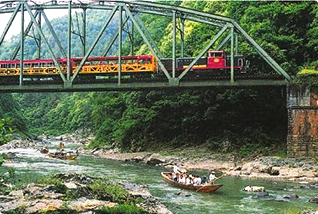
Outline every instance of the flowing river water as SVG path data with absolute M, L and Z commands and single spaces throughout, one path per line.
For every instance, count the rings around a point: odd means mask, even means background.
M 192 195 L 188 197 L 176 195 L 181 189 L 171 187 L 162 180 L 160 173 L 167 170 L 163 168 L 141 164 L 118 162 L 85 155 L 81 155 L 74 161 L 65 161 L 49 158 L 45 155 L 34 149 L 14 149 L 1 152 L 13 152 L 18 156 L 8 161 L 3 167 L 13 167 L 18 177 L 25 182 L 30 182 L 39 179 L 45 175 L 55 173 L 83 173 L 95 176 L 106 176 L 115 180 L 126 180 L 134 183 L 145 184 L 148 188 L 153 196 L 157 198 L 169 208 L 173 213 L 180 214 L 199 214 L 212 213 L 216 214 L 251 213 L 256 214 L 279 213 L 283 213 L 297 209 L 318 209 L 318 205 L 307 202 L 309 199 L 317 195 L 318 189 L 312 188 L 304 188 L 304 184 L 285 182 L 277 182 L 261 180 L 252 180 L 230 177 L 225 177 L 219 180 L 224 186 L 216 192 L 208 194 L 184 191 Z M 247 193 L 240 190 L 249 185 L 264 186 L 270 196 L 262 198 L 257 198 L 257 193 Z M 296 199 L 286 199 L 282 196 L 296 194 L 300 197 Z M 205 172 L 195 172 L 203 176 Z M 56 141 L 52 143 L 56 146 Z

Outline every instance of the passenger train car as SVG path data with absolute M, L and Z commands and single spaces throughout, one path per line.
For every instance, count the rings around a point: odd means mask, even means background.
M 163 73 L 154 56 L 150 55 L 140 55 L 136 56 L 122 56 L 122 74 L 141 74 L 146 73 L 150 74 L 155 73 Z M 82 68 L 79 73 L 80 76 L 93 76 L 110 75 L 118 73 L 119 68 L 118 57 L 116 56 L 111 56 L 109 57 L 89 57 Z M 191 70 L 200 72 L 204 70 L 212 73 L 218 71 L 226 72 L 230 70 L 230 56 L 224 51 L 209 51 L 206 57 L 199 59 L 197 63 L 193 66 Z M 23 71 L 23 77 L 54 77 L 59 75 L 58 69 L 55 65 L 52 59 L 37 59 L 33 60 L 24 60 Z M 0 77 L 3 76 L 12 77 L 20 75 L 20 60 L 12 60 L 10 61 L 0 61 Z M 234 63 L 234 70 L 241 72 L 245 72 L 248 66 L 248 61 L 242 56 L 235 56 Z M 176 70 L 181 71 L 185 70 L 193 60 L 195 58 L 178 58 L 176 61 Z M 72 58 L 71 62 L 72 71 L 74 74 L 83 58 Z M 60 65 L 62 71 L 66 74 L 67 68 L 67 58 L 58 58 L 57 61 Z M 172 58 L 161 60 L 168 71 L 172 71 Z

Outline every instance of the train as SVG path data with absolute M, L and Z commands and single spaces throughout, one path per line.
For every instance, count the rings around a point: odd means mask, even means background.
M 138 55 L 136 56 L 122 56 L 121 60 L 122 66 L 121 72 L 123 75 L 128 74 L 132 75 L 137 74 L 157 74 L 163 73 L 156 59 L 153 55 Z M 86 61 L 79 73 L 79 76 L 91 76 L 116 75 L 119 69 L 118 56 L 107 56 L 105 57 L 89 57 Z M 229 72 L 231 67 L 231 57 L 226 52 L 221 50 L 222 51 L 208 51 L 206 56 L 199 59 L 196 64 L 192 67 L 191 71 L 196 72 L 201 72 L 206 71 L 212 73 Z M 23 69 L 23 77 L 59 77 L 59 70 L 55 65 L 53 59 L 33 59 L 31 60 L 24 60 Z M 0 61 L 0 77 L 14 77 L 20 75 L 20 60 L 9 60 L 5 61 Z M 243 56 L 234 56 L 234 68 L 236 72 L 244 73 L 247 71 L 249 63 Z M 176 58 L 176 72 L 182 72 L 187 68 L 194 59 L 195 58 Z M 79 57 L 69 59 L 71 62 L 72 71 L 74 74 L 83 58 Z M 67 58 L 57 58 L 57 61 L 60 65 L 62 72 L 66 74 L 67 70 Z M 160 60 L 170 73 L 172 70 L 172 58 L 165 58 Z

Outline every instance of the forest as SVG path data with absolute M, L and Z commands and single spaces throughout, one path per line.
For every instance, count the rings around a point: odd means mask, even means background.
M 6 134 L 15 131 L 27 136 L 50 135 L 58 135 L 83 130 L 95 136 L 88 147 L 90 149 L 102 146 L 116 147 L 124 151 L 149 151 L 172 150 L 176 148 L 203 147 L 212 152 L 237 152 L 243 155 L 253 152 L 272 154 L 285 153 L 287 128 L 287 117 L 285 89 L 280 87 L 259 87 L 261 88 L 232 89 L 216 88 L 197 90 L 170 90 L 119 92 L 55 93 L 0 94 L 0 143 L 7 141 Z M 241 1 L 164 1 L 168 3 L 232 18 L 291 75 L 295 76 L 304 67 L 318 65 L 318 6 L 317 2 Z M 140 15 L 143 21 L 165 56 L 171 57 L 172 44 L 168 42 L 172 36 L 172 24 L 169 18 L 146 15 Z M 185 26 L 185 56 L 195 56 L 213 36 L 216 29 L 204 24 L 188 21 Z M 107 14 L 88 11 L 88 45 L 92 42 Z M 239 48 L 240 53 L 244 54 L 258 70 L 268 70 L 265 64 L 251 47 L 243 41 Z M 63 38 L 62 45 L 66 48 L 67 17 L 51 20 L 55 30 Z M 19 40 L 19 34 L 6 41 L 0 52 L 0 59 L 6 60 Z M 134 54 L 150 54 L 149 49 L 136 31 L 135 36 Z M 92 55 L 98 56 L 104 48 L 105 43 L 116 29 L 115 21 L 108 30 Z M 25 58 L 36 58 L 37 54 L 35 41 L 29 37 L 26 41 Z M 81 56 L 81 44 L 78 38 L 72 45 L 74 56 Z M 124 55 L 129 54 L 130 45 L 127 38 L 124 47 Z M 47 49 L 43 46 L 42 58 L 50 58 Z M 58 50 L 52 39 L 48 38 L 54 50 Z M 115 55 L 117 50 L 113 48 L 111 52 Z M 180 49 L 179 42 L 176 48 Z M 44 31 L 48 31 L 44 25 Z

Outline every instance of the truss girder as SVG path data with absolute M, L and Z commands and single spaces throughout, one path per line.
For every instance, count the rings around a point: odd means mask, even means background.
M 115 13 L 123 11 L 127 17 L 125 20 L 121 20 L 119 24 L 119 29 L 103 53 L 106 55 L 118 36 L 122 36 L 123 27 L 129 19 L 133 27 L 137 30 L 156 59 L 160 68 L 164 73 L 168 80 L 175 85 L 180 85 L 179 81 L 188 73 L 195 64 L 215 43 L 229 28 L 231 31 L 219 44 L 217 49 L 219 49 L 230 41 L 231 49 L 231 83 L 234 83 L 234 53 L 238 55 L 238 35 L 242 36 L 271 67 L 288 81 L 293 80 L 280 66 L 276 61 L 272 58 L 243 30 L 238 23 L 231 19 L 223 16 L 215 15 L 178 6 L 142 1 L 120 0 L 105 0 L 78 1 L 78 0 L 63 1 L 53 4 L 52 1 L 41 4 L 36 4 L 32 1 L 23 0 L 7 5 L 0 2 L 0 14 L 5 13 L 12 13 L 11 17 L 0 38 L 0 46 L 18 12 L 22 9 L 28 12 L 29 16 L 31 17 L 31 21 L 25 30 L 22 28 L 20 45 L 16 47 L 13 56 L 14 59 L 23 45 L 24 39 L 21 38 L 27 35 L 31 27 L 35 26 L 39 36 L 38 40 L 43 40 L 47 46 L 55 65 L 59 70 L 62 80 L 71 84 L 66 87 L 71 87 L 74 80 L 97 44 L 108 25 L 112 20 Z M 64 75 L 53 51 L 45 37 L 40 25 L 36 20 L 38 13 L 43 16 L 46 24 L 64 58 L 68 58 L 68 65 L 70 65 L 71 51 L 71 18 L 70 14 L 72 9 L 81 9 L 86 12 L 89 9 L 110 11 L 110 15 L 105 22 L 101 30 L 87 51 L 84 46 L 84 55 L 83 59 L 72 76 L 71 69 L 69 66 L 66 79 Z M 181 55 L 183 56 L 184 42 L 184 31 L 184 21 L 191 21 L 203 23 L 220 28 L 218 32 L 203 50 L 197 55 L 189 66 L 177 77 L 175 76 L 176 50 L 176 36 L 177 20 L 181 20 L 183 24 L 182 28 L 178 29 L 182 39 Z M 161 61 L 164 57 L 154 40 L 140 18 L 135 14 L 148 14 L 168 17 L 173 24 L 173 37 L 171 41 L 173 47 L 173 51 L 172 77 Z M 67 54 L 62 46 L 60 41 L 53 28 L 44 11 L 48 9 L 65 9 L 69 11 L 68 45 Z M 119 38 L 119 61 L 121 61 L 121 48 L 122 42 Z M 120 73 L 118 83 L 120 86 Z M 85 20 L 84 26 L 87 24 Z M 21 58 L 23 62 L 22 54 Z

